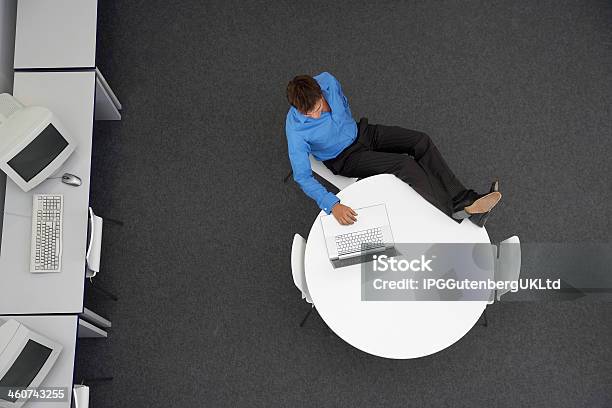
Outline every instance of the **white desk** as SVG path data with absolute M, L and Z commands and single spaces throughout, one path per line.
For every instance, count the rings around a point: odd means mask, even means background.
M 50 1 L 30 0 L 18 0 L 15 42 L 14 69 L 29 68 L 95 68 L 97 19 L 97 0 L 54 0 Z
M 47 401 L 30 401 L 25 404 L 23 408 L 70 408 L 72 395 L 72 390 L 74 370 L 74 363 L 77 335 L 77 328 L 78 316 L 74 315 L 59 315 L 57 316 L 0 316 L 0 320 L 14 319 L 22 323 L 30 329 L 59 343 L 63 346 L 62 351 L 53 367 L 47 376 L 42 382 L 41 387 L 52 387 L 65 388 L 67 393 L 67 400 L 63 402 Z
M 65 171 L 81 177 L 83 184 L 78 187 L 69 186 L 56 179 L 49 179 L 25 194 L 12 180 L 7 180 L 0 260 L 0 314 L 72 313 L 77 314 L 83 312 L 83 302 L 91 156 L 94 105 L 95 71 L 83 72 L 15 72 L 14 94 L 24 105 L 38 105 L 47 107 L 55 114 L 75 139 L 78 145 L 75 151 L 57 172 L 61 176 Z M 58 193 L 64 195 L 64 219 L 62 272 L 53 274 L 33 274 L 29 272 L 30 254 L 32 195 L 38 193 Z
M 360 350 L 381 357 L 400 359 L 416 358 L 432 354 L 448 347 L 464 336 L 478 320 L 487 304 L 486 301 L 395 301 L 361 302 L 361 265 L 354 265 L 334 270 L 328 258 L 320 221 L 317 217 L 309 233 L 305 255 L 306 280 L 314 304 L 322 318 L 339 337 Z M 338 194 L 344 204 L 357 208 L 382 203 L 386 203 L 395 242 L 400 243 L 490 243 L 486 229 L 477 227 L 465 219 L 460 225 L 446 216 L 422 198 L 411 188 L 392 175 L 380 175 L 361 180 L 349 186 Z
M 55 0 L 51 1 L 29 0 L 18 0 L 15 40 L 14 66 L 16 70 L 25 69 L 96 69 L 96 120 L 120 120 L 122 106 L 96 65 L 97 0 Z

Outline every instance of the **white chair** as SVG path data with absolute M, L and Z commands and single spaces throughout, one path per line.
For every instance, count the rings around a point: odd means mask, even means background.
M 317 160 L 310 154 L 309 158 L 311 166 L 312 172 L 316 174 L 327 181 L 340 190 L 342 190 L 348 186 L 352 184 L 358 180 L 357 178 L 351 178 L 333 174 L 323 163 Z M 292 176 L 292 172 L 291 170 L 284 180 L 285 182 Z
M 93 284 L 93 278 L 100 272 L 100 265 L 102 245 L 102 238 L 104 223 L 104 219 L 94 213 L 91 207 L 89 207 L 89 221 L 90 225 L 89 234 L 89 240 L 86 255 L 86 271 L 85 276 L 91 280 L 89 281 Z M 96 285 L 92 285 L 94 289 L 104 294 L 114 300 L 119 300 L 116 296 L 102 288 Z M 124 225 L 121 221 L 106 218 L 106 221 L 119 225 Z
M 521 263 L 521 254 L 520 241 L 518 236 L 513 236 L 499 243 L 499 248 L 493 245 L 492 248 L 494 258 L 494 278 L 495 282 L 504 281 L 513 282 L 519 279 Z M 487 304 L 493 304 L 495 300 L 500 301 L 501 296 L 508 292 L 510 288 L 493 292 Z M 484 322 L 483 326 L 488 326 L 488 321 L 485 307 L 483 314 Z
M 90 228 L 89 241 L 86 256 L 87 266 L 86 277 L 90 279 L 96 276 L 100 269 L 102 238 L 103 227 L 104 219 L 96 215 L 95 215 L 91 207 L 89 207 L 89 216 Z
M 90 399 L 90 386 L 95 386 L 96 383 L 102 383 L 106 382 L 113 381 L 113 377 L 97 377 L 95 378 L 83 378 L 80 384 L 75 384 L 74 383 L 72 393 L 73 391 L 72 408 L 88 408 Z
M 495 268 L 497 264 L 498 250 L 497 246 L 495 244 L 491 244 L 487 247 L 489 247 L 492 253 L 493 259 L 493 275 L 495 274 Z M 488 302 L 488 304 L 493 304 L 495 299 L 495 290 L 492 290 L 489 297 Z M 495 281 L 495 276 L 493 276 L 493 278 Z M 486 317 L 485 315 L 485 319 L 486 321 Z
M 295 234 L 293 241 L 291 255 L 291 265 L 293 278 L 295 286 L 299 289 L 302 295 L 302 299 L 305 299 L 312 306 L 300 324 L 300 327 L 303 326 L 309 316 L 314 308 L 308 289 L 306 281 L 305 273 L 304 258 L 306 246 L 306 241 L 300 234 Z
M 309 157 L 311 165 L 312 171 L 317 174 L 321 177 L 326 180 L 340 190 L 342 190 L 357 181 L 357 178 L 351 178 L 339 175 L 334 174 L 321 162 L 317 160 L 311 155 Z
M 72 407 L 77 408 L 89 408 L 89 398 L 90 400 L 89 391 L 89 387 L 81 384 L 75 384 L 73 388 L 73 402 Z
M 495 265 L 495 281 L 515 282 L 519 280 L 521 265 L 521 250 L 519 236 L 513 236 L 499 243 L 498 256 Z M 511 290 L 509 288 L 496 291 L 497 302 L 499 301 L 502 295 Z

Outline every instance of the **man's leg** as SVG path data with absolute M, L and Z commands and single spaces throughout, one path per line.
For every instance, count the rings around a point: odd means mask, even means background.
M 391 126 L 375 125 L 372 133 L 371 142 L 371 148 L 376 151 L 384 152 L 409 154 L 414 157 L 417 163 L 421 165 L 431 180 L 437 194 L 442 196 L 439 200 L 452 202 L 452 198 L 459 199 L 468 192 L 464 185 L 460 182 L 450 168 L 429 136 L 424 133 L 395 126 Z
M 418 193 L 428 201 L 446 214 L 451 215 L 452 208 L 449 203 L 444 200 L 440 200 L 439 195 L 435 190 L 440 189 L 431 183 L 426 171 L 415 159 L 408 155 L 388 152 L 380 152 L 369 150 L 362 150 L 351 154 L 347 157 L 339 174 L 348 177 L 353 177 L 362 178 L 380 174 L 393 174 L 408 184 Z

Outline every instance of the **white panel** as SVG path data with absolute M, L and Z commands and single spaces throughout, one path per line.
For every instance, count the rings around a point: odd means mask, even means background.
M 107 332 L 88 322 L 79 318 L 78 331 L 78 338 L 107 338 Z
M 95 120 L 121 120 L 121 114 L 115 105 L 113 99 L 111 95 L 100 81 L 99 78 L 96 78 L 95 109 Z
M 84 312 L 79 316 L 84 320 L 88 321 L 93 324 L 101 328 L 110 328 L 112 325 L 111 321 L 108 320 L 87 308 L 84 308 Z
M 103 87 L 117 109 L 120 110 L 122 109 L 122 106 L 120 102 L 108 83 L 102 74 L 98 67 L 97 66 L 95 70 L 96 72 L 96 76 L 100 83 L 102 87 Z
M 54 0 L 50 1 L 32 0 L 19 0 L 17 8 L 17 17 L 15 47 L 15 68 L 34 68 L 95 67 L 97 15 L 97 0 Z

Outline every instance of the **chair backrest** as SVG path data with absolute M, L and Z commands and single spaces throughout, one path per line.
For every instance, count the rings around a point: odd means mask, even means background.
M 90 395 L 89 392 L 89 387 L 84 385 L 75 384 L 73 388 L 73 402 L 72 406 L 75 408 L 88 408 L 89 406 Z
M 90 206 L 89 208 L 90 234 L 86 257 L 88 272 L 87 270 L 86 276 L 90 278 L 95 276 L 100 271 L 100 265 L 102 241 L 103 219 L 95 214 Z
M 340 190 L 344 190 L 343 189 L 357 181 L 357 178 L 351 178 L 333 174 L 323 163 L 318 161 L 311 154 L 309 157 L 312 171 L 336 187 Z
M 302 292 L 302 298 L 306 300 L 308 303 L 312 303 L 312 301 L 308 289 L 306 281 L 305 273 L 304 258 L 306 246 L 306 241 L 300 234 L 295 234 L 293 241 L 291 255 L 291 265 L 293 278 L 295 286 Z
M 521 250 L 519 236 L 513 236 L 499 243 L 498 256 L 495 267 L 495 281 L 502 281 L 511 282 L 519 280 L 521 265 Z M 499 301 L 502 295 L 508 292 L 510 289 L 497 290 L 497 300 Z
M 493 272 L 494 274 L 493 279 L 495 279 L 495 270 L 497 266 L 497 260 L 498 250 L 496 245 L 494 244 L 490 244 L 490 249 L 491 247 L 492 254 L 494 261 L 494 267 Z M 493 304 L 495 300 L 496 295 L 496 291 L 492 290 L 489 297 L 488 302 L 488 304 Z

